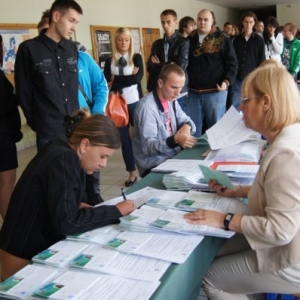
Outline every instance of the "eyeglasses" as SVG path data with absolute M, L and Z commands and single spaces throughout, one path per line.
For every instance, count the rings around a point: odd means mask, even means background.
M 256 95 L 255 96 L 249 97 L 244 97 L 240 99 L 240 104 L 243 105 L 249 101 L 249 100 L 260 97 Z

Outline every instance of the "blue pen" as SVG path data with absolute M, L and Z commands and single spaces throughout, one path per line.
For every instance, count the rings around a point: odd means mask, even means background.
M 124 200 L 127 200 L 126 195 L 124 189 L 125 188 L 121 188 L 121 193 L 123 197 Z

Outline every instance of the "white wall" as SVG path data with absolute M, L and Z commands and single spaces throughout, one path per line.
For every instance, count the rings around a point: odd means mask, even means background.
M 279 22 L 280 25 L 283 25 L 288 22 L 292 22 L 296 24 L 299 29 L 300 27 L 300 21 L 299 17 L 300 11 L 300 4 L 283 4 L 281 5 L 277 5 L 277 18 Z
M 84 13 L 77 27 L 76 38 L 90 50 L 92 47 L 90 33 L 90 25 L 116 26 L 145 27 L 161 28 L 159 16 L 164 9 L 173 8 L 177 13 L 179 19 L 187 15 L 195 19 L 199 10 L 206 8 L 215 12 L 218 25 L 222 28 L 225 21 L 234 21 L 237 17 L 236 11 L 212 5 L 203 1 L 191 0 L 187 0 L 183 1 L 179 0 L 125 0 L 87 0 L 83 1 L 77 0 L 82 7 Z M 40 19 L 42 11 L 50 7 L 53 1 L 51 0 L 0 0 L 0 23 L 38 23 Z

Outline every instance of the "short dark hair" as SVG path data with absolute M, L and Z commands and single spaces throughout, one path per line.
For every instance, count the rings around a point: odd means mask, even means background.
M 41 20 L 47 18 L 51 17 L 50 16 L 50 9 L 46 9 L 46 10 L 42 12 L 42 15 Z
M 163 16 L 172 15 L 176 20 L 177 18 L 177 13 L 172 9 L 167 9 L 163 11 L 160 15 L 160 17 Z
M 81 7 L 76 1 L 72 0 L 58 0 L 54 1 L 50 9 L 49 16 L 49 24 L 53 23 L 52 22 L 53 12 L 55 11 L 59 11 L 61 15 L 64 15 L 68 9 L 73 9 L 82 15 L 83 13 L 83 11 Z
M 223 26 L 224 28 L 228 25 L 234 25 L 230 22 L 228 21 L 226 22 L 225 22 Z
M 265 26 L 271 25 L 273 27 L 277 29 L 278 27 L 279 29 L 279 23 L 277 19 L 275 17 L 272 16 L 268 17 L 268 18 L 265 23 Z
M 254 20 L 255 23 L 257 21 L 257 17 L 255 13 L 251 11 L 248 11 L 244 13 L 243 14 L 241 18 L 241 23 L 243 22 L 246 17 L 252 17 Z
M 179 24 L 179 32 L 182 34 L 184 32 L 184 28 L 185 28 L 191 23 L 195 24 L 195 20 L 191 17 L 189 16 L 185 16 L 187 17 L 182 17 L 184 18 L 180 19 Z
M 158 79 L 161 79 L 164 83 L 166 82 L 168 78 L 171 73 L 174 73 L 180 76 L 185 76 L 185 73 L 183 69 L 179 66 L 175 64 L 168 64 L 163 67 L 159 74 Z

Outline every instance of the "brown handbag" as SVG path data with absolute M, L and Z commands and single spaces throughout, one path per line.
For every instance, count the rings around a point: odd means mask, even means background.
M 128 109 L 126 101 L 124 97 L 118 92 L 110 92 L 108 102 L 106 108 L 106 115 L 113 120 L 116 126 L 118 127 L 122 127 L 128 125 L 129 119 Z

